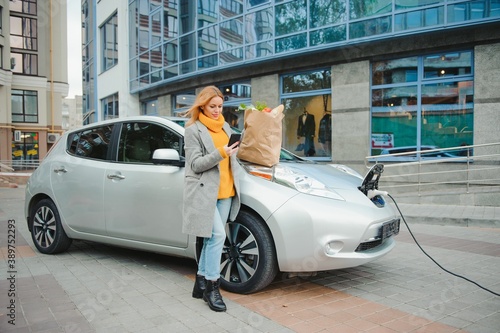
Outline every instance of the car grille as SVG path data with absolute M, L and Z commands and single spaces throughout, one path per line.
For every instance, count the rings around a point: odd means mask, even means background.
M 361 252 L 369 250 L 374 248 L 382 244 L 383 242 L 380 238 L 379 240 L 375 240 L 367 242 L 361 243 L 358 246 L 355 251 L 356 252 Z

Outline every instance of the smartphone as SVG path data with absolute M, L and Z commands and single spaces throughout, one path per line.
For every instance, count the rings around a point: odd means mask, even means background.
M 232 145 L 236 142 L 241 140 L 241 134 L 237 134 L 233 133 L 234 134 L 231 134 L 228 145 L 228 147 Z

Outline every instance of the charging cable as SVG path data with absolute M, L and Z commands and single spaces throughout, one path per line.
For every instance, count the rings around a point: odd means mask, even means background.
M 370 195 L 373 194 L 372 198 L 377 195 L 384 195 L 392 199 L 404 222 L 411 236 L 416 244 L 425 255 L 430 259 L 439 267 L 446 272 L 454 276 L 465 280 L 469 282 L 474 284 L 480 288 L 497 296 L 500 296 L 500 294 L 493 291 L 482 286 L 474 281 L 469 279 L 465 277 L 452 272 L 444 268 L 425 251 L 418 242 L 408 225 L 400 209 L 395 200 L 388 192 L 376 190 L 368 190 L 368 196 L 370 199 Z

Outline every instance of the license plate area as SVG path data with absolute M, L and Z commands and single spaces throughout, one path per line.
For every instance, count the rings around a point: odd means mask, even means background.
M 392 236 L 395 235 L 399 234 L 400 226 L 400 219 L 396 219 L 388 222 L 385 222 L 382 226 L 379 233 L 379 237 L 382 241 L 383 240 Z

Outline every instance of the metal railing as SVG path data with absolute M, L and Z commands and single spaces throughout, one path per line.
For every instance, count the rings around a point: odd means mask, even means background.
M 500 143 L 484 144 L 427 150 L 413 151 L 392 154 L 368 156 L 365 159 L 365 165 L 368 169 L 376 162 L 384 164 L 384 175 L 382 179 L 384 186 L 403 191 L 418 189 L 419 196 L 422 189 L 453 188 L 451 189 L 464 188 L 467 194 L 472 186 L 491 187 L 500 187 Z
M 415 151 L 383 155 L 366 156 L 364 163 L 367 168 L 378 162 L 384 164 L 384 174 L 381 180 L 385 188 L 391 188 L 397 191 L 411 191 L 415 193 L 415 186 L 419 195 L 424 188 L 464 188 L 468 194 L 471 186 L 500 187 L 500 142 L 494 143 Z M 0 172 L 33 172 L 39 165 L 41 160 L 0 160 Z
M 36 159 L 38 160 L 0 160 L 0 172 L 6 172 L 27 171 L 34 171 L 39 165 L 40 164 L 40 160 Z

